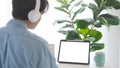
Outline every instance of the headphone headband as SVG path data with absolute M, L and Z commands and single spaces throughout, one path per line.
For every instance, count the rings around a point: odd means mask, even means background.
M 35 9 L 35 10 L 39 11 L 40 7 L 40 3 L 42 3 L 40 1 L 42 0 L 36 0 Z

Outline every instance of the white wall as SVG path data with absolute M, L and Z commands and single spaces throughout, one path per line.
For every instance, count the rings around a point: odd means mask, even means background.
M 12 9 L 11 8 L 12 4 L 11 6 L 11 0 L 0 0 L 0 9 L 1 7 L 0 12 L 0 27 L 1 27 L 5 26 L 8 21 L 8 20 L 12 18 L 11 11 Z
M 120 68 L 120 39 L 119 41 L 119 68 Z
M 55 0 L 49 0 L 50 4 L 50 7 L 48 13 L 45 14 L 42 19 L 41 22 L 36 28 L 33 32 L 37 34 L 38 35 L 42 36 L 44 38 L 50 43 L 56 44 L 58 47 L 59 43 L 59 39 L 64 38 L 64 36 L 61 36 L 63 35 L 57 33 L 57 31 L 58 27 L 53 25 L 54 21 L 57 19 L 61 18 L 63 15 L 63 13 L 59 13 L 61 12 L 55 10 L 54 7 L 55 6 L 59 4 L 55 2 L 57 1 Z M 119 58 L 120 56 L 120 35 L 119 37 L 120 33 L 120 26 L 117 27 L 112 27 L 109 32 L 103 29 L 104 30 L 102 30 L 104 34 L 104 38 L 103 42 L 104 40 L 106 44 L 105 49 L 107 54 L 108 53 L 106 56 L 108 57 L 106 59 L 108 63 L 106 64 L 109 65 L 113 68 L 118 68 L 119 64 L 120 64 L 120 60 Z M 0 27 L 4 26 L 6 23 L 11 17 L 11 0 L 0 0 L 1 1 L 0 4 Z M 112 12 L 114 11 L 109 11 L 112 13 L 119 16 L 120 14 L 120 12 L 118 11 Z M 85 1 L 88 2 L 88 0 Z M 119 59 L 119 61 L 117 60 Z
M 120 33 L 120 26 L 118 27 L 112 27 L 110 31 L 109 33 L 108 31 L 108 45 L 107 46 L 108 50 L 107 48 L 108 54 L 109 63 L 108 61 L 109 64 L 109 66 L 110 64 L 112 68 L 118 68 L 119 64 L 119 60 L 118 62 L 119 56 L 119 45 L 120 35 L 119 37 Z
M 120 63 L 119 59 L 120 55 L 119 57 L 120 53 L 119 54 L 120 45 L 120 26 L 116 26 L 118 27 L 111 27 L 109 32 L 108 33 L 108 45 L 106 46 L 108 55 L 107 56 L 108 58 L 106 59 L 110 59 L 109 60 L 108 64 L 112 67 L 110 68 L 120 68 L 119 65 L 120 64 L 119 61 Z M 120 17 L 120 10 L 116 11 L 108 11 L 111 13 L 116 15 Z

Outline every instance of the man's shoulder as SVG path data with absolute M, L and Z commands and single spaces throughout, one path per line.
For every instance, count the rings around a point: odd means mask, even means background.
M 31 37 L 35 40 L 42 43 L 47 43 L 48 45 L 48 42 L 43 38 L 42 37 L 35 34 L 31 33 L 32 34 Z
M 27 30 L 24 30 L 20 31 L 16 29 L 11 29 L 7 27 L 4 27 L 0 28 L 0 34 L 5 35 L 7 34 L 8 35 L 14 38 L 21 39 L 23 39 L 24 42 L 24 39 L 30 40 L 27 42 L 31 41 L 35 41 L 37 43 L 41 44 L 48 43 L 45 39 Z

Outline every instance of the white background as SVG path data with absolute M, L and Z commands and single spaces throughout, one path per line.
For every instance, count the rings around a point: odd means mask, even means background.
M 31 31 L 35 33 L 40 36 L 41 36 L 47 40 L 50 44 L 55 44 L 56 48 L 56 54 L 58 49 L 59 44 L 59 40 L 64 38 L 65 37 L 57 32 L 57 31 L 59 27 L 59 25 L 53 25 L 54 21 L 61 18 L 65 18 L 62 16 L 64 16 L 62 12 L 61 14 L 60 11 L 55 10 L 54 7 L 55 6 L 59 4 L 55 1 L 57 0 L 49 0 L 50 6 L 49 11 L 45 14 L 44 14 L 40 23 L 36 28 L 34 31 L 32 29 Z M 107 63 L 105 64 L 111 66 L 111 68 L 120 68 L 120 67 L 118 67 L 120 63 L 119 62 L 118 60 L 120 56 L 119 57 L 120 51 L 119 53 L 120 49 L 119 51 L 120 47 L 119 47 L 120 45 L 120 26 L 116 27 L 112 27 L 109 32 L 108 30 L 107 32 L 106 28 L 99 29 L 103 32 L 104 36 L 103 35 L 103 40 L 100 41 L 104 41 L 106 45 L 105 48 L 106 56 L 107 56 L 106 61 Z M 0 2 L 0 27 L 6 26 L 5 25 L 8 21 L 9 20 L 12 18 L 11 13 L 11 0 L 0 0 Z M 91 17 L 91 11 L 87 10 L 85 13 L 89 14 L 89 17 L 88 15 L 84 14 L 81 14 L 81 17 L 86 18 L 86 15 L 88 18 Z M 110 11 L 110 13 L 115 14 L 119 16 L 120 16 L 120 11 L 116 11 L 112 10 L 114 11 Z M 90 0 L 83 0 L 86 1 L 88 4 L 88 1 L 92 1 Z

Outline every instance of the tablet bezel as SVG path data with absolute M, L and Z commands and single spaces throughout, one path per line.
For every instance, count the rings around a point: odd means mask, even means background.
M 77 64 L 89 65 L 90 61 L 90 42 L 89 41 L 85 41 L 75 40 L 60 40 L 59 49 L 58 53 L 58 57 L 57 61 L 60 63 L 64 63 Z M 62 46 L 61 43 L 64 42 L 82 42 L 89 43 L 89 44 L 88 57 L 87 55 L 88 59 L 88 62 L 74 62 L 66 61 L 62 60 L 64 61 L 59 60 L 60 58 L 61 46 Z M 72 55 L 71 54 L 71 56 L 72 56 Z

